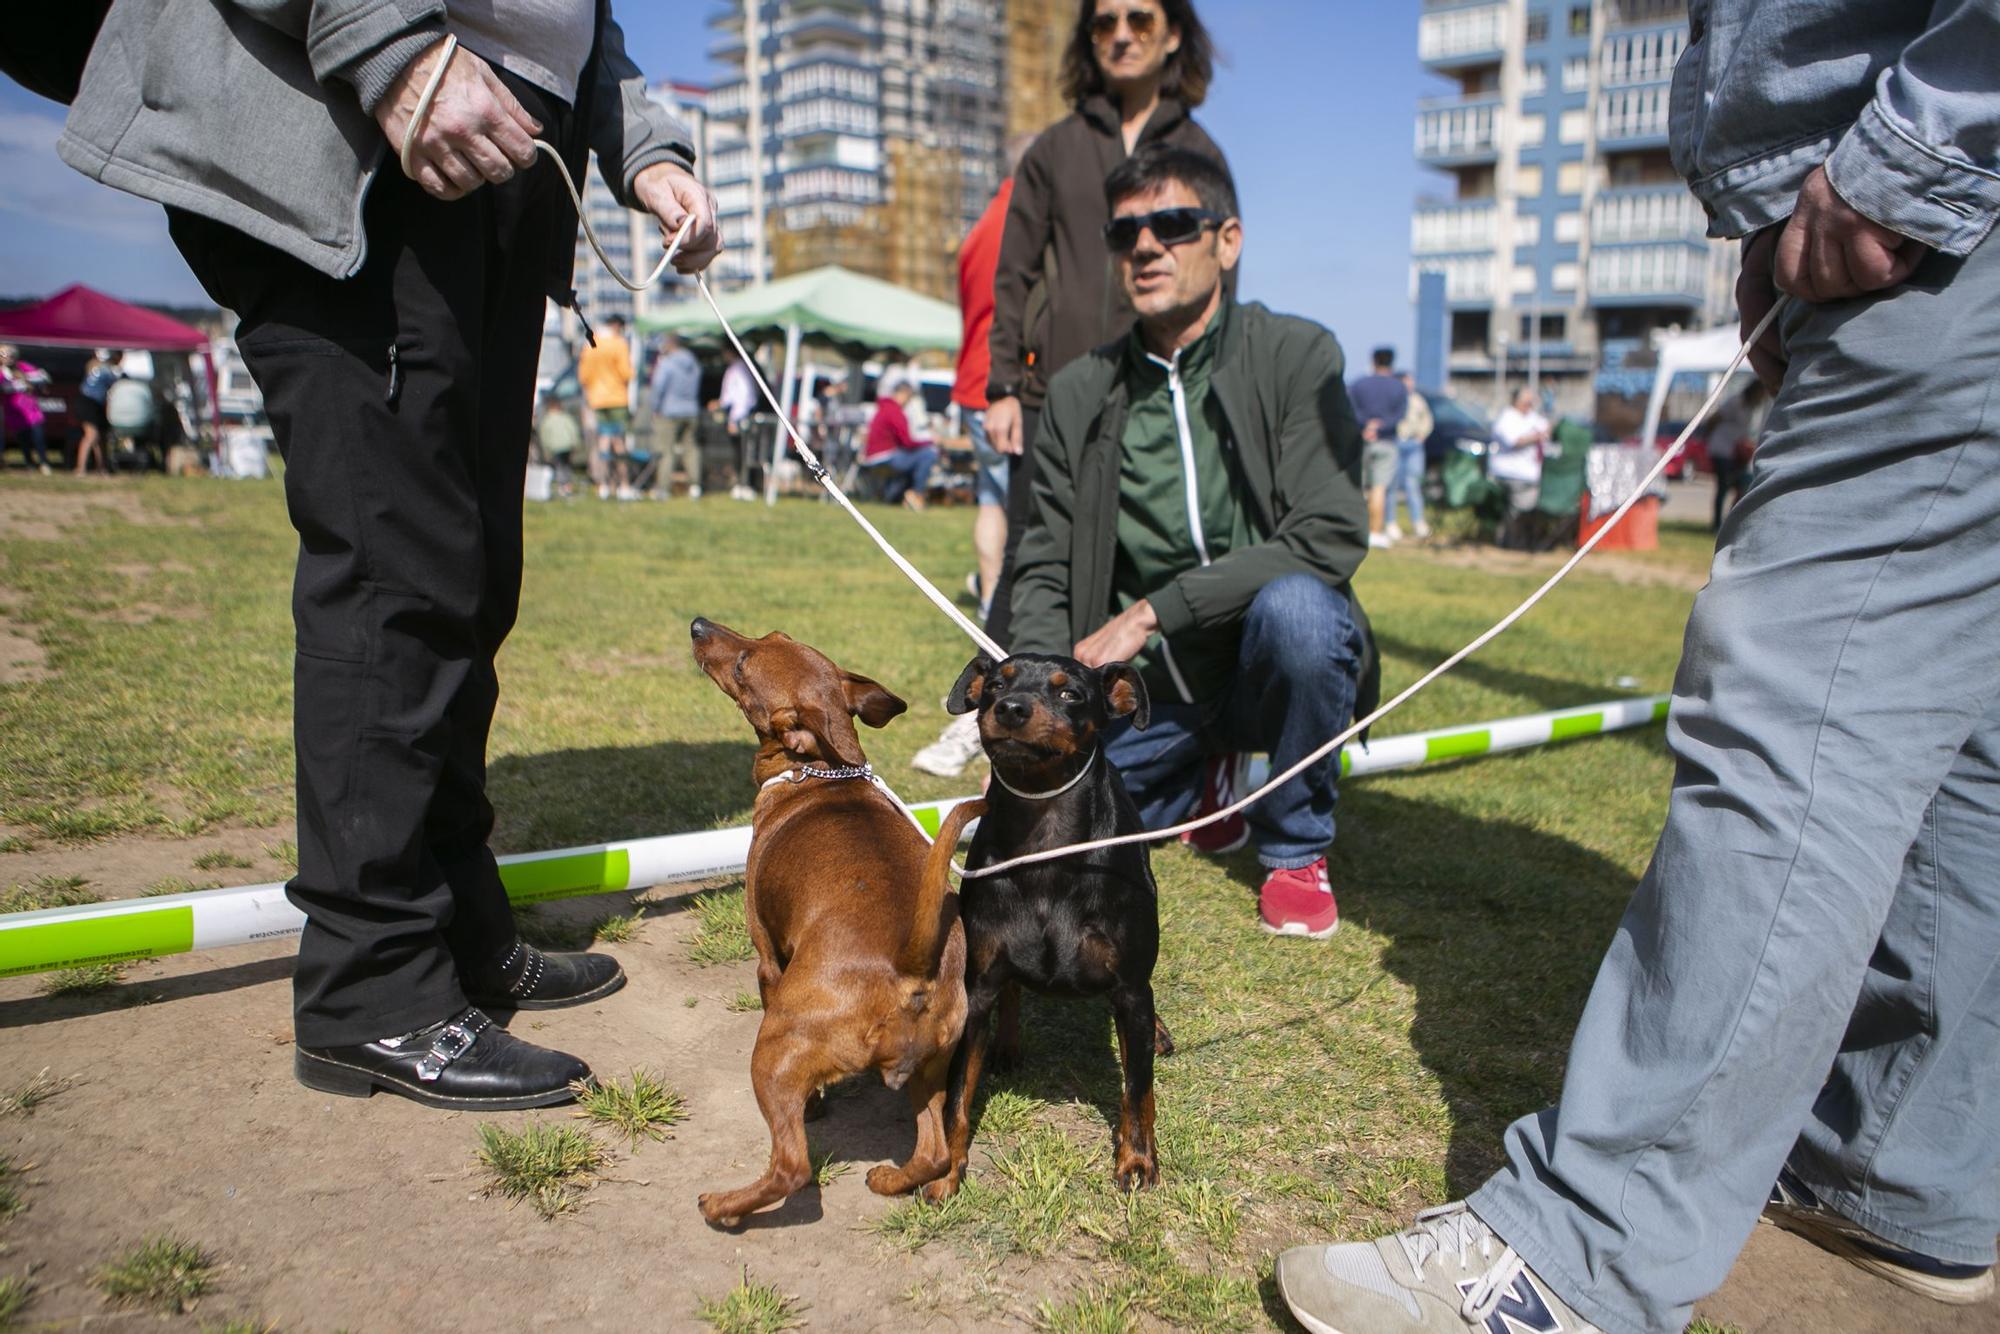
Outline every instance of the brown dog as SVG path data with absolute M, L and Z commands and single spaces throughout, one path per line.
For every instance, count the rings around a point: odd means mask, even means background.
M 949 879 L 952 851 L 965 824 L 984 809 L 978 801 L 955 808 L 931 847 L 890 797 L 870 780 L 853 719 L 879 728 L 906 710 L 905 703 L 876 682 L 841 669 L 822 654 L 777 632 L 753 640 L 701 618 L 691 624 L 694 659 L 737 704 L 760 740 L 751 776 L 759 785 L 746 878 L 746 919 L 756 954 L 763 1015 L 752 1058 L 751 1082 L 773 1140 L 770 1162 L 762 1178 L 739 1190 L 703 1194 L 699 1202 L 707 1221 L 727 1227 L 801 1189 L 812 1177 L 804 1125 L 806 1102 L 824 1086 L 850 1075 L 876 1069 L 890 1088 L 906 1088 L 918 1123 L 915 1150 L 902 1167 L 876 1166 L 866 1180 L 877 1194 L 904 1194 L 944 1174 L 951 1165 L 943 1120 L 947 1072 L 965 1020 L 965 940 Z

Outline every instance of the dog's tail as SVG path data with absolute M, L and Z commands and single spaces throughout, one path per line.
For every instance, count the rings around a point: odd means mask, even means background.
M 944 818 L 938 836 L 927 855 L 909 937 L 898 963 L 898 971 L 907 976 L 927 977 L 935 970 L 939 947 L 949 924 L 943 920 L 945 898 L 951 888 L 952 860 L 965 825 L 985 812 L 988 803 L 983 799 L 960 803 Z

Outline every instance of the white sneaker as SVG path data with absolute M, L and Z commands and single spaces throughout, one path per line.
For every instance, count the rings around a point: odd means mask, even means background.
M 597 489 L 598 499 L 606 501 L 611 500 L 612 492 L 611 487 L 607 484 L 600 484 Z
M 1496 1330 L 1603 1334 L 1599 1328 L 1576 1314 L 1527 1267 L 1522 1258 L 1460 1201 L 1420 1213 L 1409 1229 L 1373 1242 L 1297 1247 L 1280 1254 L 1275 1267 L 1279 1291 L 1299 1323 L 1314 1334 L 1463 1334 Z
M 975 711 L 955 717 L 940 734 L 938 740 L 923 748 L 913 758 L 910 765 L 919 771 L 941 777 L 956 777 L 970 763 L 982 754 L 977 715 Z
M 689 500 L 699 500 L 702 495 L 702 488 L 698 485 L 690 485 L 687 489 L 686 495 Z
M 1369 548 L 1374 549 L 1386 549 L 1393 546 L 1393 542 L 1386 532 L 1370 532 L 1369 537 Z
M 618 488 L 617 499 L 622 502 L 636 501 L 640 498 L 637 490 L 629 486 Z
M 1396 523 L 1392 522 L 1386 526 L 1385 535 L 1391 544 L 1402 541 L 1403 532 Z
M 1415 525 L 1414 532 L 1417 541 L 1428 541 L 1432 535 L 1432 531 L 1427 522 L 1420 522 Z

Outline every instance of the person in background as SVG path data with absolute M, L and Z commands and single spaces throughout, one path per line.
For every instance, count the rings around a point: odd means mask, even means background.
M 926 507 L 926 489 L 938 456 L 937 446 L 913 435 L 906 406 L 916 398 L 917 386 L 906 371 L 892 367 L 880 380 L 876 409 L 870 424 L 862 459 L 863 466 L 886 468 L 881 494 L 884 501 L 920 511 Z
M 1388 346 L 1373 350 L 1371 374 L 1356 380 L 1349 390 L 1364 442 L 1364 484 L 1367 497 L 1370 547 L 1381 548 L 1393 545 L 1395 536 L 1388 531 L 1388 498 L 1391 485 L 1396 481 L 1399 461 L 1398 428 L 1408 409 L 1409 391 L 1393 370 L 1395 351 Z
M 614 314 L 605 321 L 605 330 L 586 346 L 578 361 L 578 375 L 586 403 L 595 418 L 596 454 L 606 462 L 606 474 L 598 489 L 600 499 L 636 500 L 638 494 L 632 489 L 629 457 L 630 399 L 634 368 L 623 317 Z
M 1374 1241 L 1296 1247 L 1277 1259 L 1278 1291 L 1306 1328 L 1390 1334 L 1677 1334 L 1726 1277 L 1760 1218 L 1824 1248 L 1858 1272 L 1814 1279 L 1824 1310 L 1785 1311 L 1791 1329 L 1993 1329 L 2000 1179 L 2000 586 L 2000 239 L 2000 9 L 1987 0 L 1886 5 L 1877 0 L 1708 0 L 1690 7 L 1690 41 L 1673 74 L 1671 152 L 1719 237 L 1745 238 L 1736 298 L 1746 342 L 1784 294 L 1788 299 L 1749 354 L 1773 401 L 1750 496 L 1725 521 L 1707 583 L 1693 602 L 1666 725 L 1674 778 L 1659 842 L 1604 955 L 1567 1053 L 1559 1101 L 1513 1121 L 1484 1185 Z M 1867 1288 L 1883 1281 L 1965 1313 L 1880 1312 Z
M 565 497 L 574 495 L 573 462 L 578 450 L 583 448 L 582 428 L 576 416 L 563 400 L 551 393 L 544 399 L 544 409 L 537 425 L 536 440 L 544 460 L 554 468 L 558 493 Z
M 973 537 L 977 568 L 970 581 L 982 622 L 990 619 L 1008 537 L 1007 505 L 1010 459 L 993 446 L 985 426 L 995 275 L 1016 173 L 1034 138 L 1018 134 L 1007 144 L 1007 176 L 961 247 L 958 259 L 959 301 L 963 335 L 951 400 L 958 405 L 975 453 L 975 513 Z M 910 763 L 917 770 L 944 777 L 955 776 L 982 751 L 976 715 L 968 714 L 952 719 L 936 741 L 920 750 Z
M 1333 334 L 1310 321 L 1235 302 L 1225 276 L 1237 267 L 1245 240 L 1232 181 L 1209 155 L 1152 143 L 1120 165 L 1105 184 L 1112 221 L 1105 236 L 1135 321 L 1125 337 L 1075 361 L 1052 381 L 1037 444 L 1036 506 L 1019 550 L 1011 650 L 1069 655 L 1091 667 L 1130 661 L 1151 695 L 1150 724 L 1143 732 L 1124 719 L 1105 732 L 1103 758 L 1119 772 L 1144 823 L 1155 830 L 1180 822 L 1202 797 L 1209 756 L 1265 750 L 1280 773 L 1341 731 L 1377 690 L 1372 643 L 1349 581 L 1367 553 L 1364 500 L 1357 484 L 1360 438 L 1342 378 L 1344 358 Z M 1323 756 L 1247 811 L 1203 828 L 1197 849 L 1222 854 L 1253 840 L 1264 869 L 1257 910 L 1265 931 L 1323 940 L 1339 925 L 1326 855 L 1335 838 L 1338 761 Z
M 17 348 L 12 345 L 0 345 L 0 413 L 4 413 L 4 432 L 7 437 L 20 437 L 24 459 L 44 476 L 52 472 L 47 460 L 45 416 L 38 400 L 41 388 L 47 384 L 49 378 L 45 372 L 20 358 Z
M 1413 536 L 1420 542 L 1429 539 L 1431 531 L 1426 519 L 1423 493 L 1426 471 L 1426 442 L 1435 429 L 1434 417 L 1426 399 L 1416 387 L 1413 376 L 1406 372 L 1398 375 L 1408 394 L 1408 406 L 1396 429 L 1397 463 L 1395 478 L 1386 507 L 1386 533 L 1392 542 L 1401 540 L 1402 532 L 1396 521 L 1395 503 L 1399 495 L 1408 510 Z
M 1552 436 L 1550 421 L 1538 410 L 1533 390 L 1522 385 L 1515 392 L 1508 406 L 1494 421 L 1493 430 L 1498 442 L 1489 457 L 1488 474 L 1506 489 L 1511 514 L 1531 510 L 1538 501 L 1543 457 Z
M 1011 566 L 1033 502 L 1034 437 L 1046 384 L 1074 359 L 1128 332 L 1132 316 L 1116 286 L 1101 233 L 1110 216 L 1102 185 L 1110 171 L 1142 146 L 1163 142 L 1204 154 L 1227 170 L 1223 153 L 1191 115 L 1204 101 L 1213 76 L 1213 46 L 1191 0 L 1080 0 L 1061 66 L 1062 91 L 1074 112 L 1035 138 L 1017 170 L 996 268 L 985 427 L 993 447 L 1010 458 L 1005 552 L 986 630 L 1002 646 L 1009 642 Z M 1219 765 L 1217 784 L 1227 780 Z
M 747 425 L 758 408 L 759 394 L 752 372 L 740 357 L 732 355 L 728 360 L 721 383 L 719 400 L 712 406 L 722 411 L 728 433 L 737 446 L 738 476 L 731 493 L 734 499 L 753 500 L 757 497 L 750 484 L 753 467 L 759 462 L 752 457 L 753 442 Z
M 698 439 L 701 369 L 698 359 L 677 334 L 667 333 L 654 368 L 650 388 L 655 456 L 660 460 L 657 485 L 661 492 L 670 494 L 673 470 L 680 468 L 687 480 L 687 496 L 698 501 L 702 494 L 701 454 Z
M 108 442 L 110 429 L 106 409 L 110 388 L 119 377 L 123 353 L 101 348 L 87 363 L 78 399 L 79 415 L 82 432 L 73 469 L 78 477 L 87 474 L 92 456 L 97 454 L 100 463 L 108 470 Z
M 1708 454 L 1715 481 L 1712 528 L 1719 533 L 1726 513 L 1733 501 L 1740 501 L 1748 484 L 1754 452 L 1767 407 L 1767 397 L 1762 384 L 1753 378 L 1741 392 L 1728 398 L 1716 411 L 1707 439 Z

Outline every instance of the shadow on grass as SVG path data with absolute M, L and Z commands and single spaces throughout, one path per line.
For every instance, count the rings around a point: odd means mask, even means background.
M 1453 675 L 1496 692 L 1531 701 L 1535 711 L 1555 710 L 1602 702 L 1618 693 L 1600 681 L 1567 680 L 1497 665 L 1475 656 L 1455 667 Z M 1375 641 L 1384 658 L 1395 658 L 1427 669 L 1456 652 L 1460 644 L 1421 644 L 1376 630 Z
M 562 750 L 496 759 L 489 767 L 488 795 L 498 813 L 495 846 L 526 851 L 712 829 L 726 823 L 746 822 L 755 793 L 749 774 L 756 747 L 747 739 L 741 742 L 664 742 L 647 745 Z

